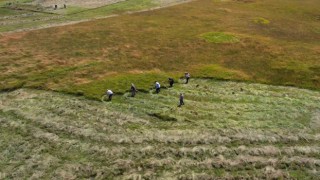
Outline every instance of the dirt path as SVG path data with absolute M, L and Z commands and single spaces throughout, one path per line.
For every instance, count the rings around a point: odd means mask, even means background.
M 184 3 L 187 3 L 192 1 L 194 0 L 177 0 L 172 2 L 172 0 L 161 0 L 161 5 L 154 7 L 137 11 L 130 11 L 120 14 L 114 14 L 101 17 L 85 19 L 80 20 L 76 21 L 72 21 L 60 23 L 52 23 L 41 25 L 37 27 L 28 28 L 24 28 L 12 31 L 3 32 L 1 33 L 0 31 L 0 35 L 3 35 L 12 33 L 29 31 L 43 29 L 53 27 L 63 26 L 75 24 L 79 23 L 86 22 L 99 19 L 103 19 L 115 17 L 126 14 L 132 14 L 149 11 L 153 11 L 155 10 L 164 8 L 177 5 Z
M 63 6 L 63 4 L 72 5 L 70 6 L 87 7 L 94 8 L 104 6 L 109 4 L 118 3 L 116 2 L 126 1 L 124 0 L 92 0 L 88 1 L 76 0 L 53 0 L 55 1 L 49 0 L 36 0 L 31 4 L 39 4 L 42 6 L 47 7 L 51 7 L 55 4 L 59 6 Z

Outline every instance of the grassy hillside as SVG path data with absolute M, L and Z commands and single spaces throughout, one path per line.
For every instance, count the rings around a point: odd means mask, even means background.
M 103 103 L 63 94 L 37 90 L 20 89 L 9 93 L 0 93 L 0 178 L 18 179 L 22 178 L 49 179 L 109 178 L 124 179 L 170 179 L 246 178 L 269 179 L 273 178 L 318 179 L 320 170 L 320 93 L 296 88 L 206 80 L 193 80 L 193 85 L 180 84 L 171 89 L 163 90 L 157 95 L 151 93 L 139 93 L 136 98 L 130 98 L 127 94 L 115 96 L 113 101 Z M 177 107 L 179 92 L 185 92 L 186 105 L 181 108 Z
M 286 0 L 278 1 L 274 0 L 264 1 L 222 1 L 202 0 L 163 9 L 92 21 L 79 24 L 20 33 L 6 34 L 0 37 L 0 53 L 1 57 L 0 66 L 0 89 L 4 90 L 19 87 L 29 87 L 83 94 L 89 97 L 99 98 L 106 88 L 110 88 L 119 93 L 124 93 L 128 88 L 131 82 L 138 84 L 142 89 L 147 90 L 155 80 L 165 81 L 168 76 L 181 77 L 185 71 L 191 72 L 192 77 L 199 77 L 236 80 L 295 86 L 313 89 L 320 89 L 320 68 L 319 57 L 320 53 L 319 14 L 320 5 L 317 0 L 296 1 Z
M 90 179 L 203 179 L 216 178 L 231 179 L 235 178 L 280 179 L 317 179 L 320 175 L 320 41 L 319 0 L 294 1 L 290 0 L 249 0 L 200 0 L 167 8 L 90 21 L 77 24 L 25 32 L 0 34 L 0 179 Z M 19 10 L 6 7 L 0 9 L 0 32 L 40 26 L 52 23 L 62 23 L 153 7 L 155 1 L 143 0 L 129 0 L 122 3 L 89 11 L 75 7 L 53 14 L 46 12 L 33 12 L 32 6 Z M 117 92 L 112 102 L 98 101 L 107 88 Z M 135 83 L 140 93 L 134 98 L 129 97 L 128 89 L 131 83 Z M 160 81 L 163 88 L 160 94 L 154 94 L 152 87 L 155 80 Z M 185 85 L 180 78 L 186 70 L 192 74 L 191 82 Z M 174 88 L 167 88 L 167 77 L 174 77 L 178 82 Z M 177 107 L 180 92 L 185 94 L 185 106 Z M 295 87 L 309 88 L 317 91 L 301 89 Z
M 80 0 L 78 6 L 75 4 L 67 4 L 67 8 L 63 8 L 63 4 L 66 2 L 60 1 L 60 4 L 56 2 L 49 3 L 50 1 L 43 5 L 34 3 L 30 3 L 34 0 L 26 1 L 9 1 L 0 1 L 0 32 L 19 31 L 23 31 L 32 29 L 36 29 L 60 25 L 66 24 L 70 24 L 82 21 L 86 21 L 94 19 L 117 15 L 125 13 L 163 6 L 167 6 L 173 4 L 177 2 L 183 2 L 186 0 L 127 0 L 111 4 L 106 5 L 100 4 L 99 7 L 86 7 L 86 3 Z M 53 6 L 57 3 L 58 9 L 54 10 Z

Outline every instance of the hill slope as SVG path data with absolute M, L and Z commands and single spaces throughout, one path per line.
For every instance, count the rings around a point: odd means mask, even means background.
M 7 93 L 0 94 L 0 174 L 5 178 L 66 178 L 70 179 L 89 178 L 131 178 L 164 178 L 195 179 L 244 177 L 269 178 L 295 178 L 302 179 L 319 177 L 320 167 L 320 93 L 302 89 L 264 85 L 204 80 L 194 80 L 191 85 L 178 84 L 172 89 L 162 90 L 160 94 L 146 93 L 138 93 L 137 98 L 129 98 L 127 94 L 116 96 L 112 102 L 97 102 L 78 97 L 45 91 L 22 89 Z M 179 92 L 185 92 L 186 105 L 181 108 L 177 107 Z
M 129 13 L 174 5 L 180 3 L 186 2 L 188 0 L 96 0 L 92 1 L 74 0 L 69 1 L 59 0 L 51 1 L 53 0 L 18 0 L 14 1 L 6 0 L 0 0 L 0 32 L 11 32 L 28 31 L 30 30 L 47 28 L 57 26 L 62 26 L 68 24 L 74 24 L 87 21 L 115 16 L 125 13 Z M 56 4 L 58 8 L 54 8 Z
M 290 0 L 248 1 L 223 1 L 201 0 L 154 11 L 144 12 L 82 23 L 74 25 L 51 28 L 21 33 L 7 34 L 0 37 L 0 53 L 1 57 L 0 66 L 0 86 L 2 90 L 20 87 L 29 87 L 84 94 L 89 97 L 98 98 L 108 87 L 123 94 L 132 81 L 147 91 L 155 79 L 165 81 L 168 76 L 180 77 L 186 71 L 191 72 L 192 77 L 206 77 L 247 81 L 296 86 L 305 88 L 320 89 L 320 65 L 319 61 L 320 49 L 319 21 L 318 17 L 320 6 L 317 0 L 295 1 Z

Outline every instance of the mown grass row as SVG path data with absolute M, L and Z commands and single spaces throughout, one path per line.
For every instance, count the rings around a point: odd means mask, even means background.
M 135 98 L 128 97 L 129 94 L 115 95 L 113 102 L 102 102 L 89 100 L 85 98 L 45 91 L 22 89 L 7 93 L 0 94 L 0 122 L 2 129 L 0 143 L 0 173 L 7 178 L 95 178 L 99 179 L 108 178 L 130 179 L 139 178 L 173 178 L 177 179 L 226 178 L 316 178 L 320 173 L 319 134 L 319 126 L 313 125 L 312 121 L 319 115 L 319 92 L 294 88 L 270 86 L 265 85 L 205 80 L 193 80 L 194 85 L 176 84 L 174 88 L 164 89 L 158 94 L 138 92 Z M 178 109 L 177 105 L 179 92 L 185 93 L 186 105 Z M 246 111 L 255 112 L 262 115 L 244 115 Z M 175 121 L 166 121 L 167 117 L 175 118 Z M 149 115 L 155 113 L 162 114 L 156 117 Z M 234 115 L 240 116 L 236 121 Z

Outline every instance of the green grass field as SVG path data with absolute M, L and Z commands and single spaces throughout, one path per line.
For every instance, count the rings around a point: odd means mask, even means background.
M 133 12 L 158 6 L 165 1 L 147 0 L 130 0 L 112 5 L 94 9 L 70 7 L 55 12 L 18 1 L 13 8 L 0 0 L 0 33 L 0 51 L 0 179 L 318 179 L 320 175 L 320 28 L 319 14 L 320 4 L 317 0 L 294 1 L 290 0 L 222 0 L 199 0 L 150 11 Z M 112 102 L 100 101 L 107 88 L 116 92 Z M 135 84 L 139 91 L 135 98 L 128 97 L 131 83 Z M 162 84 L 161 94 L 155 94 L 153 87 L 155 80 Z M 190 83 L 186 85 L 181 78 L 186 71 L 191 73 Z M 180 93 L 184 93 L 186 106 L 177 107 Z M 173 77 L 177 82 L 173 88 L 168 88 L 167 77 Z M 55 25 L 84 20 L 90 21 L 62 26 Z M 29 28 L 38 30 L 18 32 Z M 117 14 L 111 18 L 99 18 Z
M 139 92 L 135 98 L 128 97 L 129 93 L 115 96 L 112 102 L 102 102 L 89 100 L 84 98 L 38 90 L 22 89 L 7 93 L 0 94 L 0 136 L 0 173 L 6 179 L 34 178 L 39 179 L 85 179 L 89 178 L 100 179 L 202 179 L 217 178 L 228 179 L 232 178 L 283 179 L 318 179 L 320 170 L 320 141 L 319 137 L 320 121 L 320 92 L 294 88 L 209 80 L 192 80 L 190 85 L 176 84 L 174 88 L 164 89 L 157 95 L 151 91 L 147 93 Z M 185 93 L 185 106 L 177 108 L 179 92 Z
M 148 90 L 154 80 L 165 81 L 169 75 L 177 78 L 181 77 L 185 71 L 191 72 L 192 77 L 235 80 L 301 87 L 320 90 L 320 71 L 319 54 L 320 36 L 315 30 L 319 28 L 317 13 L 320 8 L 316 0 L 310 0 L 302 2 L 288 0 L 280 1 L 254 1 L 249 3 L 230 1 L 218 1 L 204 0 L 192 2 L 158 10 L 125 15 L 117 17 L 92 21 L 68 26 L 56 27 L 20 33 L 5 34 L 0 37 L 0 52 L 1 56 L 0 67 L 0 89 L 4 90 L 22 87 L 28 87 L 75 93 L 79 91 L 88 97 L 99 98 L 106 88 L 110 88 L 119 93 L 124 93 L 128 88 L 131 82 L 138 83 L 144 90 Z M 218 43 L 211 42 L 208 38 L 212 40 L 222 42 Z
M 127 1 L 119 2 L 114 4 L 97 7 L 94 8 L 90 7 L 82 7 L 73 5 L 69 6 L 65 9 L 61 7 L 56 10 L 53 10 L 53 7 L 44 7 L 27 2 L 23 1 L 18 1 L 8 6 L 8 1 L 0 1 L 0 32 L 21 31 L 36 29 L 60 25 L 76 22 L 82 21 L 86 21 L 110 16 L 115 15 L 142 10 L 155 7 L 167 5 L 175 1 L 173 0 L 167 0 L 169 3 L 162 3 L 158 0 L 125 0 Z M 2 15 L 5 18 L 1 18 Z

